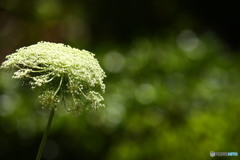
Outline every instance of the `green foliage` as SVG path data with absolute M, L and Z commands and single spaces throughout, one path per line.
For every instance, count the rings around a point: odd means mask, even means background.
M 45 159 L 55 151 L 56 151 L 55 159 L 66 159 L 71 156 L 77 159 L 95 159 L 118 160 L 181 160 L 192 159 L 201 160 L 210 159 L 209 151 L 239 151 L 240 128 L 238 124 L 240 111 L 239 107 L 240 101 L 239 96 L 240 82 L 238 56 L 231 57 L 228 50 L 216 38 L 208 36 L 197 37 L 192 31 L 184 31 L 179 36 L 163 41 L 156 39 L 137 39 L 130 49 L 105 51 L 106 49 L 98 50 L 100 63 L 108 76 L 106 92 L 104 96 L 106 108 L 100 111 L 83 114 L 79 120 L 62 114 L 60 107 L 56 115 L 51 136 L 57 150 L 51 149 L 45 155 Z M 4 88 L 8 82 L 1 76 L 0 86 L 1 90 L 1 118 L 5 125 L 2 125 L 3 133 L 15 133 L 23 141 L 27 141 L 29 137 L 33 137 L 39 132 L 43 122 L 36 114 L 44 114 L 27 106 L 36 106 L 33 101 L 26 98 L 30 92 L 22 92 L 16 99 L 18 103 L 12 104 L 12 99 L 17 95 L 15 89 Z M 218 159 L 233 159 L 237 157 L 214 157 Z M 24 145 L 30 147 L 34 145 L 23 143 L 18 146 Z M 12 110 L 5 106 L 14 106 Z M 8 150 L 13 149 L 9 146 Z

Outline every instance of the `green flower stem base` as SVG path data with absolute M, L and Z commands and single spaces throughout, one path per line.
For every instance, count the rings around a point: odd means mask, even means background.
M 46 129 L 43 135 L 43 138 L 42 138 L 40 146 L 38 152 L 36 160 L 41 160 L 42 155 L 43 153 L 47 138 L 49 130 L 51 126 L 52 121 L 54 114 L 55 110 L 53 108 L 50 113 Z

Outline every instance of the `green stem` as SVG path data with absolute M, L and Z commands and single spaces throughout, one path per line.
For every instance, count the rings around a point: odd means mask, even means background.
M 50 113 L 46 129 L 43 135 L 43 138 L 42 138 L 40 146 L 38 152 L 36 160 L 41 160 L 42 155 L 43 153 L 47 138 L 48 134 L 52 121 L 54 114 L 54 109 L 52 109 Z
M 61 87 L 63 79 L 63 76 L 62 76 L 58 87 L 53 96 L 57 96 L 56 95 L 59 91 Z
M 51 110 L 48 121 L 46 129 L 43 135 L 43 138 L 42 138 L 40 146 L 38 152 L 36 160 L 41 160 L 41 159 L 44 149 L 47 139 L 48 133 L 50 129 L 52 121 L 54 114 L 55 109 L 54 106 Z M 56 96 L 60 89 L 62 84 L 63 78 L 63 76 L 62 76 L 58 87 L 53 96 L 53 99 L 55 95 Z

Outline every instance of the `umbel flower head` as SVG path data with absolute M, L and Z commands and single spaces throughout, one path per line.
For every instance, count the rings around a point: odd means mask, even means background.
M 84 50 L 80 50 L 60 43 L 42 42 L 37 42 L 39 43 L 26 47 L 20 48 L 14 53 L 6 57 L 6 61 L 2 63 L 1 69 L 14 69 L 14 73 L 13 78 L 17 79 L 21 79 L 27 82 L 33 89 L 38 88 L 40 92 L 39 99 L 43 107 L 44 108 L 55 109 L 62 101 L 68 112 L 79 113 L 86 110 L 94 110 L 105 105 L 102 103 L 103 99 L 100 93 L 105 92 L 105 87 L 103 80 L 106 76 L 98 62 L 94 57 L 94 54 Z

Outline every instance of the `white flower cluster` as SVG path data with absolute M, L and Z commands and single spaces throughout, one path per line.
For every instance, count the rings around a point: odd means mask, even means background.
M 105 92 L 105 87 L 103 80 L 106 76 L 93 54 L 85 50 L 79 50 L 59 43 L 43 42 L 36 43 L 37 44 L 21 48 L 14 53 L 6 57 L 7 59 L 1 66 L 2 69 L 14 69 L 18 70 L 14 73 L 13 78 L 20 79 L 29 80 L 29 83 L 33 89 L 37 87 L 43 90 L 39 97 L 42 104 L 45 107 L 55 108 L 57 104 L 61 102 L 60 99 L 64 101 L 68 101 L 68 106 L 66 106 L 67 110 L 72 111 L 77 113 L 86 110 L 96 109 L 102 105 L 103 98 L 99 92 Z

